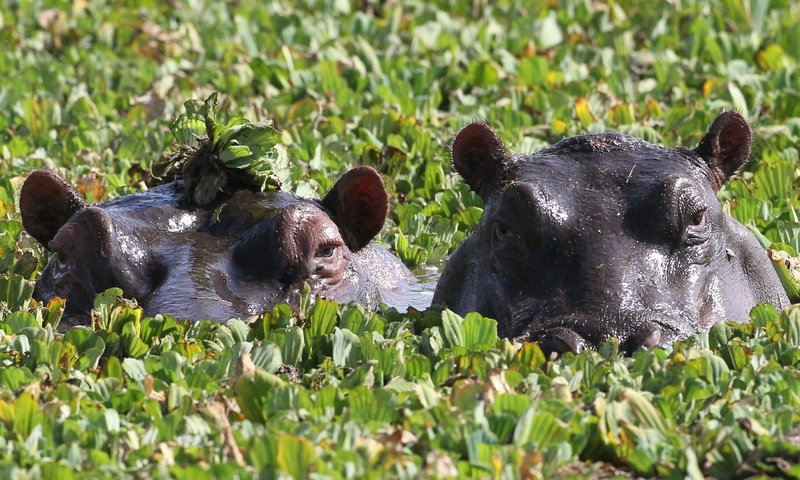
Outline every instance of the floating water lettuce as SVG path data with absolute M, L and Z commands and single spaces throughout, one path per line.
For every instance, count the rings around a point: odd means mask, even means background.
M 279 189 L 289 174 L 286 152 L 279 143 L 281 135 L 268 121 L 251 122 L 242 117 L 236 117 L 224 125 L 217 120 L 218 106 L 218 95 L 215 91 L 204 101 L 192 99 L 184 103 L 185 113 L 170 121 L 170 129 L 177 143 L 175 150 L 159 164 L 153 167 L 154 175 L 162 179 L 176 176 L 183 181 L 186 201 L 201 206 L 207 206 L 213 203 L 220 194 L 229 194 L 238 189 L 244 188 L 263 191 Z

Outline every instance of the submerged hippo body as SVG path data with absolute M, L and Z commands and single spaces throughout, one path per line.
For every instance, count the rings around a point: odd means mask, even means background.
M 180 318 L 221 320 L 261 313 L 278 303 L 296 303 L 300 286 L 307 281 L 312 293 L 342 301 L 356 300 L 372 306 L 380 299 L 380 293 L 392 290 L 411 280 L 411 274 L 397 258 L 371 241 L 384 224 L 389 199 L 379 175 L 369 167 L 359 167 L 345 174 L 322 201 L 304 199 L 287 192 L 255 192 L 243 189 L 208 209 L 185 206 L 181 182 L 172 182 L 142 193 L 125 196 L 94 206 L 86 206 L 77 191 L 50 171 L 36 171 L 29 176 L 21 191 L 20 204 L 25 230 L 54 252 L 36 285 L 35 296 L 45 301 L 57 296 L 65 298 L 67 318 L 86 319 L 96 294 L 110 287 L 121 287 L 125 295 L 136 299 L 147 314 L 166 313 Z
M 437 286 L 433 303 L 446 305 L 461 314 L 474 310 L 498 320 L 500 336 L 527 336 L 551 351 L 578 351 L 616 336 L 627 352 L 641 346 L 663 345 L 706 329 L 718 321 L 747 321 L 751 307 L 766 301 L 781 309 L 790 303 L 766 254 L 745 227 L 723 212 L 715 193 L 749 157 L 752 141 L 751 127 L 738 113 L 726 111 L 717 118 L 697 148 L 664 148 L 617 133 L 589 134 L 566 139 L 534 155 L 507 154 L 495 133 L 483 124 L 470 124 L 459 133 L 453 144 L 453 164 L 471 188 L 485 199 L 485 211 L 478 229 L 452 254 Z

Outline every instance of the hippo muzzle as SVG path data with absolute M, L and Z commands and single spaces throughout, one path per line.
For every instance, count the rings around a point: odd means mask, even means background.
M 631 353 L 639 348 L 650 348 L 665 344 L 687 334 L 675 325 L 688 323 L 686 318 L 666 318 L 654 316 L 643 312 L 611 321 L 601 315 L 579 314 L 549 318 L 544 321 L 529 319 L 525 322 L 537 328 L 524 332 L 524 338 L 538 343 L 547 356 L 553 351 L 559 354 L 568 352 L 577 353 L 608 341 L 613 337 L 617 339 L 621 350 L 627 353 Z

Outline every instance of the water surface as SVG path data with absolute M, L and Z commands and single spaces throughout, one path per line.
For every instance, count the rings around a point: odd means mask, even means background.
M 427 265 L 418 267 L 412 271 L 417 278 L 417 282 L 391 292 L 384 292 L 382 295 L 383 302 L 401 312 L 406 312 L 410 306 L 421 311 L 427 309 L 431 304 L 436 285 L 441 273 L 441 266 Z

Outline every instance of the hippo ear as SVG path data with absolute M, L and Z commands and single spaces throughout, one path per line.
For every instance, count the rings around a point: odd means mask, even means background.
M 483 123 L 472 123 L 460 131 L 453 142 L 452 149 L 453 165 L 473 191 L 486 200 L 489 194 L 497 173 L 505 161 L 507 153 L 500 139 L 492 129 Z
M 343 175 L 321 202 L 328 211 L 338 227 L 349 249 L 355 252 L 366 246 L 382 229 L 388 210 L 388 196 L 381 177 L 374 169 L 364 166 L 352 169 Z
M 20 194 L 20 208 L 23 225 L 26 231 L 44 246 L 53 239 L 60 228 L 71 218 L 73 214 L 85 207 L 85 202 L 77 191 L 52 171 L 38 170 L 30 174 L 23 184 Z
M 738 169 L 748 161 L 751 152 L 753 140 L 752 130 L 748 122 L 738 113 L 734 111 L 727 111 L 719 115 L 694 151 L 706 161 L 713 174 L 713 181 L 715 190 L 719 189 Z

